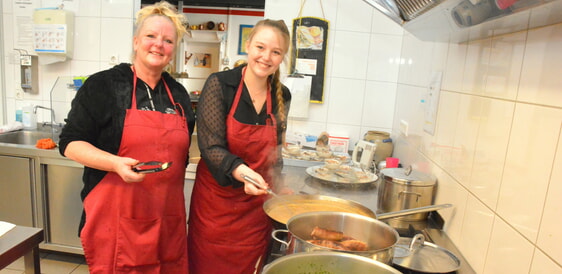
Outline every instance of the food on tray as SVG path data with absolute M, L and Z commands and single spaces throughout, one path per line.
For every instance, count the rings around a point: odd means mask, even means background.
M 335 170 L 340 168 L 341 164 L 342 163 L 338 160 L 334 159 L 326 159 L 325 162 L 325 168 L 329 169 L 330 170 Z
M 326 159 L 326 165 L 322 166 L 314 166 L 310 167 L 305 171 L 312 177 L 326 181 L 338 183 L 370 183 L 376 181 L 377 176 L 369 172 L 352 166 L 346 165 L 340 165 L 336 167 L 336 165 L 328 166 L 329 161 Z
M 301 149 L 297 152 L 296 151 L 292 151 L 287 147 L 283 147 L 282 152 L 283 158 L 307 161 L 322 162 L 328 159 L 335 159 L 345 163 L 350 161 L 350 155 L 343 153 L 336 153 L 329 151 L 325 152 L 314 150 Z
M 357 240 L 352 237 L 345 235 L 343 232 L 322 228 L 315 226 L 311 233 L 312 240 L 308 240 L 309 243 L 325 247 L 339 250 L 350 251 L 367 251 L 368 247 L 366 243 L 362 241 Z

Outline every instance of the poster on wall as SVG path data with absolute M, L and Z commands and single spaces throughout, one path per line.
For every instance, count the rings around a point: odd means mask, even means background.
M 246 43 L 248 39 L 249 34 L 253 28 L 253 25 L 240 25 L 239 36 L 238 51 L 238 55 L 247 55 L 246 48 Z
M 324 19 L 313 17 L 301 17 L 293 19 L 292 40 L 292 46 L 293 50 L 291 57 L 290 73 L 310 76 L 312 79 L 310 95 L 310 102 L 317 103 L 323 103 L 323 92 L 326 60 L 327 43 L 329 22 Z

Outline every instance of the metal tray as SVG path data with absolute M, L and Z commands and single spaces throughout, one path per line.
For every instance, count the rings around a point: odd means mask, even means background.
M 370 172 L 366 172 L 359 168 L 345 165 L 342 165 L 343 168 L 333 170 L 329 170 L 325 172 L 326 167 L 323 165 L 319 165 L 315 166 L 311 166 L 306 169 L 307 174 L 316 179 L 322 182 L 341 185 L 364 185 L 371 184 L 377 181 L 378 176 Z

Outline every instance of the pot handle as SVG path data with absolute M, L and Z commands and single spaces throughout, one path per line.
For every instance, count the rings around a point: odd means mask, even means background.
M 411 195 L 415 195 L 416 199 L 416 201 L 417 203 L 419 199 L 422 195 L 416 192 L 405 191 L 401 191 L 400 193 L 399 191 L 398 197 L 400 198 L 402 196 Z
M 271 234 L 272 238 L 281 243 L 286 245 L 288 248 L 289 244 L 289 243 L 282 240 L 277 237 L 277 233 L 289 233 L 289 230 L 283 229 L 276 229 L 278 230 L 274 230 Z
M 412 252 L 419 247 L 424 245 L 425 240 L 425 236 L 423 234 L 419 233 L 412 238 L 412 239 L 409 246 L 409 251 Z M 419 243 L 419 244 L 416 243 L 420 242 Z
M 375 217 L 379 220 L 397 217 L 425 212 L 435 211 L 435 210 L 447 208 L 452 207 L 452 204 L 441 204 L 439 205 L 433 205 L 415 208 L 410 209 L 406 209 L 398 211 L 379 214 Z

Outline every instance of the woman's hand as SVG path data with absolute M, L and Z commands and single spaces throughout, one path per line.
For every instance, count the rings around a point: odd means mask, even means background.
M 132 167 L 140 162 L 135 159 L 127 157 L 116 157 L 113 165 L 113 169 L 125 182 L 129 183 L 136 182 L 140 182 L 144 180 L 146 174 L 140 173 L 133 171 Z
M 269 186 L 265 181 L 261 175 L 250 168 L 246 165 L 242 164 L 235 168 L 233 172 L 234 178 L 244 183 L 244 190 L 246 194 L 251 195 L 261 195 L 268 194 L 266 190 Z M 262 187 L 258 188 L 253 184 L 243 179 L 243 174 L 253 179 Z

